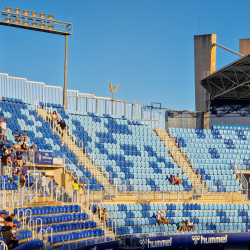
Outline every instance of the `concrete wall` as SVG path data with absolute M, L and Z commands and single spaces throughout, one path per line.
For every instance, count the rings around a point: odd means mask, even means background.
M 246 55 L 250 53 L 250 39 L 239 39 L 239 53 L 243 55 Z
M 199 81 L 204 77 L 209 74 L 213 73 L 215 71 L 216 53 L 216 46 L 212 46 L 213 43 L 216 42 L 216 35 L 214 34 L 209 34 L 207 35 L 200 35 L 194 36 L 194 48 L 195 70 L 195 95 L 196 111 L 205 111 L 209 110 L 208 106 L 208 102 L 210 98 L 209 94 L 208 93 L 201 85 Z

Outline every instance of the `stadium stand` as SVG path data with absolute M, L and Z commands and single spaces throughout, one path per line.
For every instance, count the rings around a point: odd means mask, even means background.
M 237 161 L 242 162 L 248 151 L 248 143 L 245 144 L 246 136 L 236 135 L 234 130 L 234 135 L 226 133 L 222 135 L 218 129 L 212 130 L 203 130 L 168 128 L 168 131 L 171 137 L 175 138 L 182 153 L 185 153 L 187 158 L 193 169 L 195 169 L 197 174 L 202 176 L 202 179 L 208 187 L 209 191 L 222 192 L 228 191 L 233 192 L 237 192 L 242 189 L 242 188 L 234 173 L 234 166 Z M 241 134 L 241 130 L 238 130 Z M 244 150 L 244 144 L 246 146 Z
M 100 170 L 105 173 L 106 178 L 108 178 L 111 184 L 118 184 L 119 191 L 141 191 L 191 191 L 191 182 L 169 155 L 169 151 L 152 130 L 148 127 L 146 123 L 132 122 L 121 117 L 117 116 L 101 116 L 91 113 L 83 113 L 71 114 L 67 111 L 61 109 L 46 107 L 47 113 L 57 112 L 59 119 L 66 121 L 68 134 L 74 139 L 76 144 L 81 146 L 87 154 L 89 159 L 91 159 L 93 164 L 100 167 Z M 176 175 L 178 174 L 183 181 L 181 185 L 170 185 L 170 174 Z

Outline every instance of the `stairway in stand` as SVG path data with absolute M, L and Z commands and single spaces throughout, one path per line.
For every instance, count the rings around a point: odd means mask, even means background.
M 63 145 L 66 145 L 70 151 L 75 153 L 78 163 L 83 165 L 85 169 L 91 172 L 91 176 L 96 178 L 99 184 L 102 184 L 104 187 L 103 198 L 105 198 L 105 196 L 109 196 L 109 198 L 111 194 L 111 198 L 115 197 L 116 191 L 115 193 L 115 188 L 110 184 L 109 179 L 104 176 L 104 172 L 100 172 L 100 166 L 98 166 L 94 165 L 90 159 L 89 159 L 87 154 L 83 152 L 83 148 L 82 147 L 78 147 L 72 139 L 72 136 L 69 136 L 66 131 L 62 137 L 61 132 L 61 128 L 57 125 L 54 127 L 52 127 L 53 132 L 58 134 L 61 141 Z M 36 108 L 37 113 L 38 115 L 43 117 L 44 121 L 50 121 L 50 116 L 45 109 Z
M 169 151 L 174 160 L 182 170 L 187 176 L 188 178 L 192 183 L 193 189 L 194 187 L 196 191 L 198 196 L 208 194 L 208 190 L 207 189 L 203 184 L 201 178 L 201 176 L 198 176 L 191 167 L 186 158 L 180 151 L 178 148 L 176 143 L 173 138 L 171 138 L 166 130 L 162 129 L 156 129 L 155 131 L 158 136 L 159 136 L 160 140 L 164 142 L 165 146 L 169 147 Z

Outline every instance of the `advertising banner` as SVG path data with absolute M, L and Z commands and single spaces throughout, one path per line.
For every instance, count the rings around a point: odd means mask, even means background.
M 248 233 L 217 233 L 215 234 L 204 234 L 190 235 L 192 234 L 186 235 L 178 235 L 166 236 L 154 237 L 136 238 L 135 241 L 138 247 L 142 247 L 144 249 L 158 249 L 171 247 L 194 246 L 204 245 L 225 244 L 250 244 L 250 238 Z
M 80 248 L 76 249 L 79 250 L 118 250 L 119 245 L 119 241 L 109 241 L 111 242 L 106 242 L 93 245 L 87 246 Z
M 36 154 L 36 164 L 47 165 L 53 165 L 53 152 L 45 152 L 37 151 Z

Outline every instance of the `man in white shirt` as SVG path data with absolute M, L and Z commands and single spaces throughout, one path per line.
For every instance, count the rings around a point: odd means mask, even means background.
M 187 227 L 188 231 L 192 230 L 193 232 L 194 230 L 193 220 L 190 220 L 190 222 L 188 222 Z
M 47 180 L 44 173 L 42 173 L 41 176 L 42 176 L 41 181 L 41 183 L 43 195 L 44 198 L 46 195 L 46 190 Z
M 6 135 L 7 125 L 6 121 L 7 123 L 6 119 L 2 122 L 1 123 L 2 134 L 4 138 L 4 140 L 6 140 Z
M 157 213 L 156 218 L 158 225 L 162 225 L 160 224 L 164 225 L 164 219 L 163 221 L 161 211 L 158 211 L 158 215 Z

